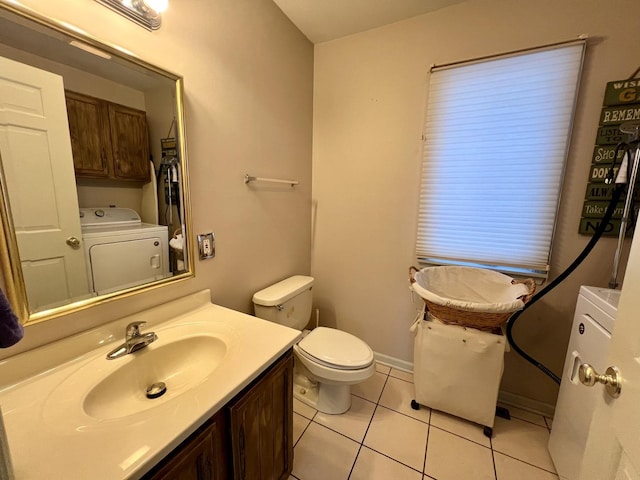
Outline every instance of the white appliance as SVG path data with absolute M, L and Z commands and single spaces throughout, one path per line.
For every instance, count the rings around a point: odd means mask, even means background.
M 581 364 L 590 363 L 598 373 L 605 373 L 607 366 L 606 361 L 612 331 L 617 311 L 620 291 L 597 287 L 581 286 L 576 307 L 570 339 L 561 380 L 561 384 L 552 427 L 548 448 L 557 471 L 561 480 L 578 480 L 580 473 L 580 468 L 592 417 L 598 396 L 603 395 L 604 389 L 588 388 L 580 383 L 578 372 Z
M 168 244 L 168 230 L 167 226 L 142 223 L 138 212 L 127 208 L 106 207 L 102 208 L 80 208 L 80 217 L 90 290 L 99 295 L 165 278 L 169 273 Z

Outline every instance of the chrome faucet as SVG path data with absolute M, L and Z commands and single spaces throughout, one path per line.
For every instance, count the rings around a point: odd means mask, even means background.
M 154 332 L 150 332 L 142 334 L 140 331 L 140 327 L 146 324 L 146 322 L 133 322 L 127 325 L 125 333 L 125 342 L 121 345 L 107 354 L 106 358 L 110 360 L 132 353 L 145 347 L 159 338 Z

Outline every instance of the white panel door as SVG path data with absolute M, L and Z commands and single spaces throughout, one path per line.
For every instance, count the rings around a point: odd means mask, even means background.
M 83 248 L 80 244 L 71 247 L 66 241 L 71 237 L 82 240 L 72 155 L 62 77 L 33 67 L 0 57 L 0 150 L 27 293 L 30 311 L 35 311 L 65 303 L 73 299 L 87 296 L 89 292 Z
M 608 357 L 606 365 L 619 367 L 623 381 L 619 398 L 613 398 L 606 393 L 603 385 L 599 384 L 589 388 L 596 388 L 599 392 L 597 406 L 591 426 L 583 463 L 581 478 L 587 480 L 640 480 L 640 235 L 636 233 L 630 253 Z M 584 362 L 590 362 L 587 357 Z

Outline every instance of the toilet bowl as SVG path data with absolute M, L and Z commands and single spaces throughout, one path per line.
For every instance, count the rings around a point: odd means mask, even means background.
M 351 385 L 359 383 L 371 377 L 376 372 L 373 351 L 365 342 L 351 334 L 336 329 L 324 327 L 318 327 L 306 335 L 293 347 L 295 358 L 294 397 L 321 412 L 329 414 L 340 414 L 347 411 L 351 404 Z M 281 281 L 254 294 L 253 299 L 256 316 L 300 330 L 306 326 L 311 314 L 313 277 L 297 275 Z

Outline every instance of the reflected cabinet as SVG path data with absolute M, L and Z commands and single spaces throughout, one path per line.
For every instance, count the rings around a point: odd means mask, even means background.
M 146 182 L 150 179 L 149 145 L 145 112 L 89 96 L 66 90 L 65 94 L 75 173 L 77 177 L 92 178 L 106 178 L 120 180 Z

